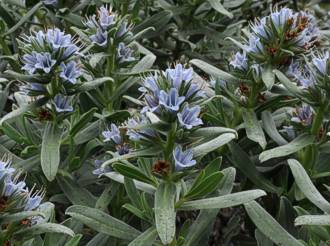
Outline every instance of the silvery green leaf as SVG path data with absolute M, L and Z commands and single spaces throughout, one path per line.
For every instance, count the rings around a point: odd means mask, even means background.
M 272 70 L 272 67 L 271 66 L 267 66 L 266 68 L 262 70 L 262 75 L 261 73 L 262 80 L 266 86 L 269 91 L 273 86 L 275 82 L 275 75 Z
M 246 130 L 247 137 L 251 140 L 258 143 L 264 150 L 267 144 L 267 143 L 263 130 L 255 113 L 255 112 L 250 109 L 245 109 L 247 110 L 243 110 L 242 115 L 244 121 L 244 125 Z
M 296 183 L 302 193 L 315 205 L 320 208 L 324 212 L 329 214 L 330 212 L 330 204 L 320 193 L 316 188 L 303 167 L 298 161 L 293 159 L 289 159 L 288 162 Z
M 311 225 L 326 226 L 330 226 L 330 215 L 302 215 L 304 216 L 300 216 L 295 219 L 295 224 L 296 226 L 307 225 Z
M 97 209 L 92 208 L 78 205 L 75 205 L 70 207 L 66 210 L 66 214 L 83 223 L 87 226 L 96 231 L 118 238 L 123 239 L 127 241 L 133 240 L 142 233 L 124 222 L 113 217 Z
M 193 152 L 194 158 L 201 157 L 202 157 L 211 152 L 230 142 L 232 140 L 236 138 L 237 136 L 236 134 L 230 133 L 225 133 L 207 142 L 203 143 L 200 145 L 196 146 L 193 148 Z
M 277 245 L 296 246 L 305 246 L 291 235 L 266 211 L 255 201 L 252 201 L 245 204 L 243 204 L 249 216 L 254 223 L 260 231 Z
M 157 237 L 158 236 L 157 231 L 155 227 L 151 227 L 145 231 L 139 236 L 127 245 L 130 246 L 152 246 Z
M 60 149 L 62 133 L 62 129 L 59 128 L 59 126 L 52 122 L 47 122 L 46 126 L 44 130 L 41 149 L 41 155 L 40 153 L 41 161 L 41 165 L 43 172 L 48 180 L 52 181 L 55 179 L 60 161 Z
M 26 236 L 30 237 L 32 236 L 41 234 L 46 233 L 61 233 L 66 234 L 72 237 L 74 236 L 74 232 L 69 228 L 59 224 L 51 223 L 41 223 L 43 224 L 38 224 L 25 229 L 20 230 L 13 235 L 16 236 Z
M 235 206 L 242 204 L 266 195 L 266 193 L 262 190 L 249 190 L 221 196 L 217 197 L 208 198 L 197 200 L 185 202 L 177 209 L 182 210 L 189 210 L 210 209 L 218 209 Z
M 220 13 L 227 16 L 228 17 L 232 19 L 233 18 L 233 14 L 229 12 L 229 11 L 224 8 L 220 1 L 221 0 L 208 0 L 209 3 L 212 7 L 213 8 Z
M 300 150 L 314 143 L 314 136 L 312 136 L 308 134 L 302 134 L 296 138 L 292 141 L 285 145 L 280 146 L 269 150 L 263 151 L 259 156 L 259 161 L 264 162 L 273 158 L 283 157 L 295 153 Z
M 172 183 L 166 182 L 162 182 L 158 187 L 155 194 L 155 209 L 154 207 L 155 215 L 155 221 L 158 234 L 163 244 L 167 245 L 171 243 L 175 236 L 176 228 L 176 221 L 175 223 L 176 216 L 175 207 L 174 207 L 176 192 L 176 186 Z
M 230 74 L 219 69 L 201 60 L 197 59 L 194 59 L 189 62 L 202 70 L 206 73 L 214 77 L 214 78 L 223 80 L 227 82 L 230 82 L 237 83 L 238 79 Z
M 279 145 L 284 145 L 288 143 L 279 133 L 277 129 L 271 113 L 268 111 L 263 111 L 261 115 L 263 126 L 264 129 L 269 137 Z

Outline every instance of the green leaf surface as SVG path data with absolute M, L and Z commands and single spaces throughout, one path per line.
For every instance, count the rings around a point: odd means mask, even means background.
M 155 227 L 151 227 L 145 231 L 139 236 L 127 245 L 130 246 L 152 246 L 157 237 L 158 236 L 157 231 Z
M 329 214 L 330 212 L 330 204 L 320 193 L 316 188 L 307 173 L 303 167 L 298 161 L 293 159 L 289 159 L 288 162 L 296 183 L 302 193 L 315 205 L 320 208 L 324 212 Z
M 45 233 L 60 233 L 68 235 L 72 237 L 74 236 L 74 232 L 69 228 L 59 224 L 51 223 L 41 223 L 43 224 L 38 224 L 25 229 L 20 230 L 13 235 L 17 236 L 28 235 L 28 236 L 39 235 Z
M 127 224 L 122 221 L 115 218 L 97 209 L 87 207 L 78 205 L 75 205 L 70 207 L 66 210 L 66 214 L 83 223 L 87 226 L 94 230 L 111 236 L 117 238 L 123 239 L 129 241 L 134 239 L 141 234 L 139 231 Z
M 275 158 L 287 156 L 296 152 L 314 143 L 314 137 L 308 134 L 304 134 L 299 136 L 292 141 L 285 145 L 280 146 L 269 150 L 263 151 L 259 156 L 259 161 L 264 162 L 273 158 Z
M 225 133 L 207 142 L 197 146 L 193 148 L 193 152 L 194 158 L 201 157 L 202 157 L 211 152 L 230 142 L 232 140 L 236 138 L 237 136 L 236 134 L 230 133 Z
M 62 131 L 59 127 L 59 126 L 52 122 L 47 122 L 44 132 L 42 140 L 41 151 L 40 158 L 41 156 L 41 165 L 43 172 L 48 180 L 52 181 L 55 179 L 60 161 L 60 150 Z
M 279 133 L 277 129 L 271 113 L 268 111 L 263 111 L 261 115 L 263 126 L 264 129 L 268 136 L 279 145 L 284 145 L 288 143 Z
M 212 7 L 213 8 L 218 12 L 232 19 L 233 18 L 233 14 L 229 12 L 229 11 L 224 8 L 220 1 L 221 0 L 208 0 L 209 3 Z
M 302 215 L 304 216 L 300 216 L 295 219 L 295 224 L 296 226 L 307 225 L 327 226 L 330 226 L 330 215 Z
M 255 201 L 252 201 L 245 204 L 243 204 L 249 216 L 254 223 L 260 231 L 277 245 L 294 246 L 305 246 L 287 232 L 276 220 Z
M 254 111 L 250 109 L 245 109 L 247 110 L 243 110 L 242 115 L 244 121 L 244 125 L 246 130 L 247 137 L 251 140 L 258 143 L 264 149 L 266 148 L 267 142 L 262 128 L 256 115 Z
M 230 207 L 240 205 L 242 204 L 266 195 L 266 193 L 262 190 L 249 190 L 221 196 L 217 197 L 202 199 L 193 201 L 189 201 L 182 204 L 178 209 L 181 210 L 190 210 L 211 209 L 218 209 Z
M 155 194 L 155 209 L 154 207 L 155 215 L 155 221 L 158 234 L 163 244 L 167 245 L 171 243 L 175 236 L 176 224 L 175 220 L 176 218 L 176 214 L 174 205 L 174 201 L 176 194 L 176 186 L 171 183 L 164 182 L 159 185 Z

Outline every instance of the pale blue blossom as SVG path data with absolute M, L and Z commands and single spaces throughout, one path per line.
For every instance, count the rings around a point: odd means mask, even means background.
M 324 53 L 324 54 L 316 56 L 313 57 L 312 62 L 317 69 L 322 75 L 326 75 L 327 74 L 328 64 L 329 57 L 329 53 L 328 51 Z
M 28 72 L 30 74 L 34 74 L 36 70 L 36 66 L 35 66 L 38 61 L 37 58 L 37 52 L 33 51 L 31 54 L 27 54 L 23 55 L 22 60 L 22 61 L 25 65 L 22 68 L 22 70 L 24 70 Z
M 67 64 L 63 63 L 60 64 L 61 70 L 60 77 L 66 81 L 70 82 L 71 84 L 75 84 L 77 80 L 77 78 L 81 75 L 81 71 L 80 70 L 77 66 L 76 62 L 75 61 L 71 61 Z
M 174 69 L 168 68 L 167 70 L 166 68 L 165 74 L 166 78 L 170 80 L 172 82 L 172 86 L 179 90 L 183 81 L 188 82 L 190 82 L 192 79 L 193 74 L 193 70 L 192 68 L 186 69 L 181 65 L 183 64 L 177 64 Z
M 243 70 L 247 70 L 248 68 L 248 59 L 246 55 L 246 52 L 243 51 L 243 53 L 237 52 L 234 57 L 234 59 L 229 63 L 236 69 Z
M 104 138 L 104 142 L 107 142 L 112 140 L 115 144 L 120 144 L 122 143 L 122 139 L 121 137 L 119 128 L 114 124 L 112 122 L 111 126 L 111 130 L 109 129 L 105 131 L 102 132 L 102 134 Z
M 246 52 L 260 53 L 263 52 L 264 49 L 263 46 L 260 41 L 260 38 L 253 35 L 251 35 L 249 39 L 249 45 L 245 47 Z
M 190 129 L 196 126 L 203 124 L 202 120 L 198 117 L 200 113 L 200 106 L 194 106 L 190 108 L 189 107 L 188 105 L 185 105 L 182 111 L 183 112 L 178 113 L 177 115 L 179 122 L 181 126 L 187 129 Z
M 67 112 L 72 112 L 73 110 L 73 108 L 71 104 L 71 98 L 67 96 L 61 95 L 63 94 L 57 94 L 54 98 L 55 109 L 58 113 Z
M 103 6 L 99 9 L 98 14 L 99 12 L 99 23 L 103 30 L 107 30 L 108 27 L 112 25 L 115 21 L 115 15 L 111 14 L 111 10 L 108 9 L 104 6 Z
M 279 28 L 283 28 L 289 19 L 293 17 L 293 13 L 291 9 L 287 8 L 282 8 L 278 11 L 277 9 L 276 11 L 271 13 L 270 17 L 275 27 Z
M 53 28 L 55 29 L 49 29 L 46 34 L 46 38 L 48 42 L 55 51 L 56 51 L 61 48 L 65 48 L 71 45 L 72 45 L 71 35 L 70 34 L 66 34 L 57 28 Z
M 190 149 L 185 150 L 187 151 L 183 151 L 181 146 L 179 145 L 178 145 L 173 152 L 173 157 L 175 162 L 175 166 L 176 170 L 182 170 L 182 169 L 194 166 L 196 164 L 196 160 L 193 160 L 193 151 Z
M 300 107 L 296 109 L 296 113 L 294 115 L 291 119 L 292 122 L 299 123 L 305 126 L 307 126 L 311 125 L 313 117 L 313 112 L 310 106 L 306 104 L 305 104 Z
M 259 36 L 260 36 L 265 39 L 269 38 L 268 37 L 266 23 L 266 19 L 267 21 L 266 17 L 264 17 L 259 21 L 257 21 L 251 24 L 251 28 L 253 32 Z
M 119 43 L 117 51 L 117 56 L 119 60 L 119 63 L 128 62 L 134 61 L 136 59 L 131 55 L 133 54 L 133 50 L 129 47 L 128 47 L 122 42 L 120 43 Z
M 166 109 L 172 112 L 174 111 L 175 112 L 179 110 L 180 105 L 184 102 L 185 98 L 184 96 L 179 96 L 178 91 L 176 88 L 171 88 L 169 92 L 168 93 L 163 90 L 160 91 L 159 102 L 159 104 L 163 106 Z
M 38 69 L 42 70 L 46 73 L 49 73 L 54 65 L 55 65 L 56 61 L 57 60 L 52 59 L 51 54 L 47 52 L 43 53 L 37 53 L 36 56 L 37 62 L 35 64 L 35 68 Z M 24 57 L 23 58 L 24 60 Z
M 99 28 L 96 30 L 96 34 L 90 36 L 90 38 L 93 42 L 102 47 L 106 46 L 108 41 L 108 35 L 107 31 L 103 31 L 103 30 Z

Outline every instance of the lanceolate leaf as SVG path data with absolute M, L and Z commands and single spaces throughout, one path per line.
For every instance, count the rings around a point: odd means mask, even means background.
M 260 231 L 277 245 L 294 246 L 305 246 L 287 232 L 276 220 L 255 201 L 252 201 L 245 204 L 244 205 L 247 212 L 249 216 L 254 223 Z
M 201 60 L 197 59 L 194 59 L 189 62 L 202 70 L 206 73 L 212 76 L 217 79 L 219 79 L 218 78 L 227 82 L 232 82 L 237 83 L 238 79 L 230 74 L 219 69 Z
M 152 227 L 148 229 L 135 239 L 131 242 L 130 242 L 128 246 L 152 246 L 157 237 L 157 231 L 155 227 Z
M 175 224 L 176 214 L 174 206 L 174 201 L 176 193 L 176 186 L 172 183 L 164 182 L 159 185 L 155 194 L 155 219 L 157 231 L 162 243 L 166 245 L 171 243 L 174 238 L 175 234 L 176 222 Z
M 193 148 L 194 157 L 196 158 L 198 157 L 202 157 L 210 152 L 215 150 L 228 143 L 237 137 L 236 134 L 230 133 L 225 133 L 207 142 L 197 146 Z
M 51 223 L 41 223 L 43 224 L 38 224 L 33 226 L 26 229 L 21 230 L 15 233 L 16 236 L 22 235 L 26 235 L 30 236 L 37 235 L 45 233 L 61 233 L 66 234 L 70 236 L 74 236 L 74 232 L 69 228 L 59 224 Z
M 182 210 L 190 210 L 209 209 L 213 209 L 217 208 L 218 209 L 235 206 L 242 204 L 266 195 L 266 193 L 262 190 L 251 190 L 247 191 L 244 191 L 217 197 L 209 198 L 198 200 L 186 202 L 177 209 Z
M 51 181 L 55 179 L 60 161 L 60 144 L 61 140 L 62 132 L 58 125 L 52 122 L 48 122 L 45 127 L 42 141 L 41 152 L 41 165 L 43 172 L 48 180 Z
M 273 67 L 269 66 L 267 67 L 263 70 L 261 76 L 262 74 L 262 79 L 268 90 L 270 90 L 274 84 L 275 82 L 275 75 L 272 70 L 272 68 Z
M 229 17 L 229 18 L 233 18 L 233 14 L 231 13 L 222 6 L 224 5 L 222 5 L 220 0 L 208 0 L 208 1 L 212 7 L 213 8 L 220 13 Z
M 77 90 L 82 92 L 91 90 L 95 89 L 101 85 L 106 82 L 113 82 L 113 79 L 110 77 L 102 77 L 104 78 L 99 78 L 92 81 L 86 82 L 81 85 Z
M 272 114 L 268 111 L 264 111 L 261 116 L 263 124 L 263 127 L 266 132 L 270 138 L 274 141 L 279 145 L 284 145 L 288 143 L 279 133 L 277 130 L 275 123 L 272 117 Z
M 120 238 L 129 241 L 134 239 L 141 234 L 139 231 L 125 223 L 97 209 L 87 207 L 78 205 L 75 205 L 70 207 L 66 210 L 66 214 L 78 220 L 96 231 L 109 235 L 113 237 Z
M 262 152 L 259 157 L 260 161 L 263 162 L 273 158 L 275 158 L 287 156 L 296 152 L 304 148 L 309 145 L 313 144 L 314 138 L 313 136 L 307 134 L 303 134 L 294 139 L 293 141 L 285 145 L 281 146 Z
M 265 148 L 267 144 L 265 136 L 263 130 L 255 113 L 250 109 L 246 109 L 248 110 L 243 110 L 243 114 L 242 114 L 244 122 L 247 135 L 248 138 L 255 142 L 259 143 L 259 144 L 263 149 Z
M 305 225 L 313 225 L 326 226 L 330 226 L 330 215 L 302 215 L 304 216 L 300 216 L 295 219 L 295 224 L 296 226 Z
M 300 190 L 309 200 L 326 213 L 330 214 L 330 204 L 320 193 L 316 188 L 311 180 L 303 167 L 298 161 L 293 159 L 289 159 L 288 162 L 296 183 Z

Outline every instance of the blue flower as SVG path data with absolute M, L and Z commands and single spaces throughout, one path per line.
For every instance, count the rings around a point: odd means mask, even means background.
M 141 140 L 143 138 L 153 137 L 157 135 L 156 134 L 154 130 L 149 128 L 137 129 L 136 130 L 137 126 L 145 125 L 149 123 L 147 119 L 145 119 L 147 118 L 142 116 L 141 118 L 137 118 L 137 119 L 132 118 L 128 119 L 126 126 L 127 128 L 127 135 L 128 135 L 130 140 L 137 141 Z
M 75 55 L 79 55 L 79 48 L 74 44 L 72 44 L 65 48 L 63 53 L 61 59 L 64 60 L 68 59 L 70 57 L 75 54 Z
M 327 73 L 328 64 L 329 56 L 329 52 L 327 52 L 321 55 L 315 56 L 312 60 L 312 61 L 314 65 L 322 75 L 326 75 Z
M 22 70 L 26 70 L 29 74 L 33 74 L 36 70 L 36 68 L 35 66 L 38 61 L 37 58 L 37 52 L 33 51 L 31 54 L 27 54 L 23 55 L 22 59 L 25 64 L 22 68 Z
M 55 108 L 58 113 L 65 112 L 71 112 L 73 111 L 73 107 L 71 105 L 71 98 L 67 96 L 65 96 L 61 94 L 57 94 L 54 98 Z
M 251 35 L 249 39 L 249 45 L 245 47 L 246 52 L 250 52 L 257 53 L 263 52 L 263 46 L 260 41 L 260 38 L 256 37 L 253 35 Z
M 175 160 L 175 166 L 176 170 L 181 170 L 195 165 L 196 164 L 196 160 L 193 160 L 193 151 L 190 149 L 183 151 L 181 146 L 179 145 L 178 145 L 173 152 L 174 162 Z
M 171 88 L 169 92 L 167 93 L 163 90 L 160 91 L 159 102 L 159 104 L 165 107 L 165 109 L 166 109 L 172 112 L 174 111 L 175 112 L 179 110 L 180 105 L 184 102 L 185 98 L 184 96 L 180 96 L 179 98 L 178 91 L 176 88 Z
M 97 29 L 99 27 L 98 23 L 96 19 L 96 15 L 91 15 L 93 16 L 87 17 L 87 20 L 86 18 L 87 21 L 84 21 L 83 24 L 87 27 L 91 29 Z
M 60 64 L 61 70 L 60 77 L 64 79 L 65 81 L 69 81 L 71 84 L 75 84 L 77 79 L 81 74 L 81 72 L 79 68 L 77 68 L 77 65 L 75 61 L 71 61 L 67 64 L 63 63 Z
M 26 185 L 24 181 L 19 181 L 21 182 L 15 183 L 17 182 L 10 179 L 12 178 L 10 178 L 5 181 L 4 195 L 5 197 L 9 197 L 18 192 L 23 192 L 27 191 L 25 189 Z
M 266 23 L 266 19 L 264 16 L 260 21 L 256 21 L 256 22 L 251 24 L 251 28 L 253 32 L 259 36 L 260 36 L 265 39 L 269 38 L 268 37 Z
M 106 46 L 108 41 L 108 35 L 107 31 L 103 31 L 103 30 L 99 28 L 96 30 L 96 34 L 90 36 L 90 38 L 93 42 L 102 47 Z
M 200 113 L 200 107 L 198 106 L 194 106 L 190 108 L 189 107 L 188 105 L 185 105 L 182 111 L 183 112 L 178 113 L 177 115 L 180 125 L 187 129 L 191 129 L 192 127 L 197 126 L 203 124 L 202 120 L 199 118 L 198 117 Z
M 55 65 L 56 61 L 51 58 L 51 54 L 47 52 L 43 53 L 37 53 L 36 55 L 37 63 L 35 64 L 35 68 L 38 69 L 42 70 L 46 73 L 49 73 L 54 65 Z
M 296 123 L 299 123 L 305 126 L 307 126 L 311 125 L 313 117 L 313 113 L 311 108 L 309 105 L 305 104 L 301 107 L 296 109 L 296 111 L 295 116 L 291 118 L 291 122 L 292 121 Z
M 154 76 L 150 76 L 146 77 L 143 81 L 143 87 L 140 87 L 139 90 L 140 91 L 144 93 L 148 93 L 146 92 L 151 91 L 153 95 L 158 97 L 160 92 L 160 89 L 157 83 L 157 75 L 155 74 Z
M 182 81 L 189 82 L 192 80 L 193 73 L 193 69 L 192 68 L 186 69 L 183 68 L 182 64 L 177 64 L 174 69 L 169 69 L 171 68 L 166 69 L 165 74 L 166 78 L 170 80 L 172 82 L 172 86 L 179 90 L 181 86 L 182 82 Z
M 296 43 L 297 45 L 305 48 L 309 48 L 310 45 L 318 40 L 318 38 L 320 35 L 320 31 L 318 27 L 317 26 L 317 22 L 314 16 L 305 12 L 301 11 L 300 12 L 295 14 L 294 17 L 294 26 L 299 27 L 302 22 L 303 22 L 305 26 L 303 30 L 304 31 L 301 31 L 296 39 Z
M 46 34 L 47 40 L 50 44 L 52 48 L 56 51 L 60 48 L 65 48 L 71 45 L 72 45 L 71 35 L 69 34 L 65 35 L 64 32 L 61 31 L 57 28 L 53 28 L 55 29 L 49 29 Z
M 298 84 L 304 88 L 308 88 L 312 87 L 316 84 L 316 80 L 314 75 L 307 66 L 304 68 L 301 67 L 299 63 L 295 62 L 292 62 L 288 68 L 287 75 L 295 79 L 298 83 Z
M 114 23 L 115 19 L 115 15 L 113 15 L 111 14 L 111 10 L 109 10 L 105 7 L 103 6 L 99 9 L 98 14 L 99 12 L 99 20 L 100 26 L 101 26 L 103 30 L 105 30 Z
M 230 66 L 231 64 L 236 70 L 236 68 L 240 70 L 247 70 L 248 66 L 247 60 L 248 62 L 248 60 L 246 56 L 246 52 L 242 52 L 244 53 L 242 54 L 239 52 L 238 51 L 235 55 L 234 59 L 230 62 Z
M 119 129 L 118 128 L 115 124 L 112 123 L 111 126 L 111 130 L 108 129 L 108 130 L 102 132 L 103 137 L 105 138 L 104 141 L 105 142 L 107 142 L 111 140 L 115 143 L 117 144 L 121 144 L 122 142 L 122 140 Z
M 104 161 L 100 160 L 96 160 L 95 159 L 94 164 L 96 168 L 92 173 L 95 175 L 100 176 L 108 172 L 109 172 L 113 171 L 110 165 L 109 165 L 102 167 L 102 165 Z
M 123 22 L 122 22 L 116 34 L 116 37 L 119 38 L 126 34 L 128 30 L 127 25 L 129 24 L 125 21 Z
M 281 11 L 276 10 L 275 12 L 271 13 L 270 17 L 275 27 L 279 28 L 283 28 L 284 26 L 287 22 L 287 20 L 291 19 L 293 16 L 292 10 L 287 8 L 283 8 L 279 10 Z
M 121 42 L 118 47 L 117 52 L 118 57 L 119 61 L 119 63 L 128 62 L 134 61 L 135 59 L 136 58 L 132 57 L 133 50 L 125 45 L 125 44 Z
M 15 171 L 15 169 L 11 167 L 10 166 L 10 162 L 8 161 L 0 160 L 0 179 L 2 179 L 7 176 L 8 176 L 12 177 L 11 176 Z
M 25 211 L 30 211 L 35 209 L 39 206 L 41 202 L 43 197 L 37 194 L 32 195 L 31 193 L 28 198 L 27 202 L 24 208 Z

